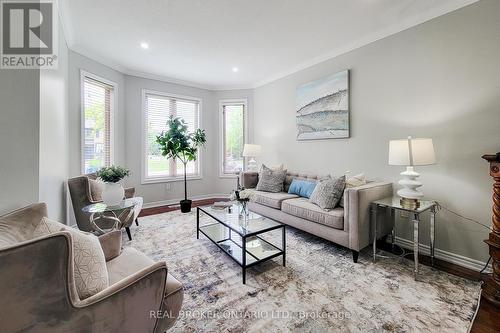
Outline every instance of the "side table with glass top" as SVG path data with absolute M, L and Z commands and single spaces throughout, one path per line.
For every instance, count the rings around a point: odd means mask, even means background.
M 437 203 L 434 201 L 429 201 L 423 200 L 419 201 L 418 207 L 407 207 L 401 203 L 401 198 L 397 196 L 393 196 L 371 202 L 371 219 L 374 231 L 373 242 L 373 261 L 375 262 L 376 258 L 380 256 L 377 252 L 376 242 L 377 238 L 377 213 L 378 209 L 383 208 L 389 209 L 392 217 L 396 211 L 406 212 L 413 224 L 413 237 L 414 274 L 415 278 L 418 276 L 418 267 L 419 263 L 418 259 L 419 247 L 419 235 L 420 215 L 426 211 L 430 210 L 430 247 L 431 265 L 434 265 L 435 232 L 436 211 Z M 393 227 L 391 240 L 393 245 L 395 236 Z
M 113 206 L 109 206 L 102 202 L 89 205 L 82 208 L 82 211 L 90 214 L 89 218 L 91 226 L 96 234 L 101 235 L 114 230 L 120 230 L 123 226 L 124 221 L 129 221 L 132 217 L 134 213 L 134 208 L 137 204 L 137 201 L 133 198 L 128 198 L 123 200 L 120 204 Z M 129 240 L 132 239 L 130 230 L 128 226 L 125 227 Z

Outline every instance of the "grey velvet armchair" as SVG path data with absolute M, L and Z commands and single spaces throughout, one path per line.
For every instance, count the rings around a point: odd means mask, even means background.
M 47 214 L 46 204 L 35 204 L 0 217 L 0 330 L 7 333 L 16 332 L 123 332 L 128 333 L 145 332 L 164 332 L 174 325 L 183 301 L 182 285 L 169 273 L 165 262 L 154 262 L 142 253 L 132 248 L 121 249 L 121 232 L 115 231 L 99 237 L 105 256 L 109 277 L 109 287 L 98 293 L 83 300 L 79 298 L 75 285 L 73 269 L 73 249 L 71 233 L 63 231 L 41 238 L 29 239 L 39 220 Z M 9 229 L 9 225 L 20 225 L 19 221 L 23 222 L 22 228 L 16 227 Z M 14 240 L 28 239 L 18 243 Z M 169 313 L 162 316 L 158 313 Z
M 93 231 L 89 220 L 90 214 L 82 212 L 82 208 L 88 205 L 99 202 L 99 200 L 94 200 L 91 193 L 91 188 L 89 179 L 96 180 L 97 178 L 96 173 L 91 173 L 72 178 L 68 180 L 68 186 L 71 198 L 73 208 L 77 224 L 79 229 L 85 231 L 89 232 Z M 137 218 L 142 208 L 142 198 L 138 197 L 134 197 L 141 203 L 135 207 L 133 215 L 121 221 L 121 227 L 126 229 L 129 239 L 131 239 L 130 227 L 134 221 L 138 226 L 138 222 Z M 125 189 L 125 198 L 132 198 L 135 194 L 135 188 L 131 187 Z M 123 215 L 127 217 L 127 213 Z

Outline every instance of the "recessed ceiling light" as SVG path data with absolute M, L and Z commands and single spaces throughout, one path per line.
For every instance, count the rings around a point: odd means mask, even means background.
M 149 47 L 149 44 L 145 42 L 141 42 L 140 44 L 141 48 L 146 49 L 150 48 Z
M 238 72 L 239 68 L 238 70 L 238 67 L 233 67 L 232 70 L 234 72 Z

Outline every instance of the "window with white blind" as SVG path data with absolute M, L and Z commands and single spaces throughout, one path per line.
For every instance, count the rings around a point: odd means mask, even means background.
M 156 141 L 157 136 L 167 129 L 167 122 L 170 116 L 182 118 L 186 123 L 188 127 L 188 132 L 193 132 L 200 127 L 200 118 L 201 100 L 193 97 L 181 96 L 167 94 L 143 90 L 144 135 L 143 178 L 143 183 L 157 182 L 181 179 L 184 177 L 184 167 L 181 161 L 166 158 L 161 154 L 161 150 Z M 192 179 L 201 177 L 200 166 L 200 157 L 196 161 L 188 162 L 186 171 L 187 177 Z
M 235 173 L 244 170 L 244 159 L 242 155 L 245 142 L 247 141 L 247 114 L 247 104 L 246 100 L 221 100 L 220 105 L 221 151 L 221 176 L 234 176 Z
M 113 115 L 115 104 L 115 96 L 116 84 L 93 75 L 82 71 L 81 76 L 82 124 L 82 173 L 89 173 L 94 172 L 105 166 L 110 166 L 113 162 L 112 130 L 113 126 Z

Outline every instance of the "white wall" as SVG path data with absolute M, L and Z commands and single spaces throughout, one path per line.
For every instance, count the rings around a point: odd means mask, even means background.
M 437 165 L 418 168 L 424 185 L 422 189 L 428 198 L 436 199 L 448 208 L 487 224 L 491 225 L 491 183 L 487 163 L 481 159 L 482 154 L 500 152 L 500 78 L 499 53 L 500 1 L 482 1 L 475 4 L 296 73 L 256 89 L 254 93 L 254 141 L 263 145 L 262 161 L 270 163 L 283 163 L 292 170 L 340 175 L 345 171 L 364 172 L 371 178 L 397 182 L 402 167 L 387 166 L 389 140 L 408 136 L 433 138 L 437 157 Z M 296 86 L 345 69 L 351 69 L 351 138 L 319 141 L 297 141 L 295 123 L 295 92 Z M 488 259 L 487 247 L 483 242 L 489 231 L 465 221 L 443 210 L 438 213 L 436 248 L 482 261 Z M 412 240 L 408 221 L 401 220 L 397 227 L 398 235 Z M 428 223 L 424 222 L 423 234 L 427 235 Z M 422 243 L 428 243 L 428 237 L 422 237 Z
M 68 134 L 68 49 L 63 31 L 59 28 L 58 70 L 40 70 L 40 115 L 39 124 L 40 128 L 39 139 L 39 202 L 47 202 L 49 217 L 63 223 L 66 221 L 66 181 L 68 177 L 69 149 Z

